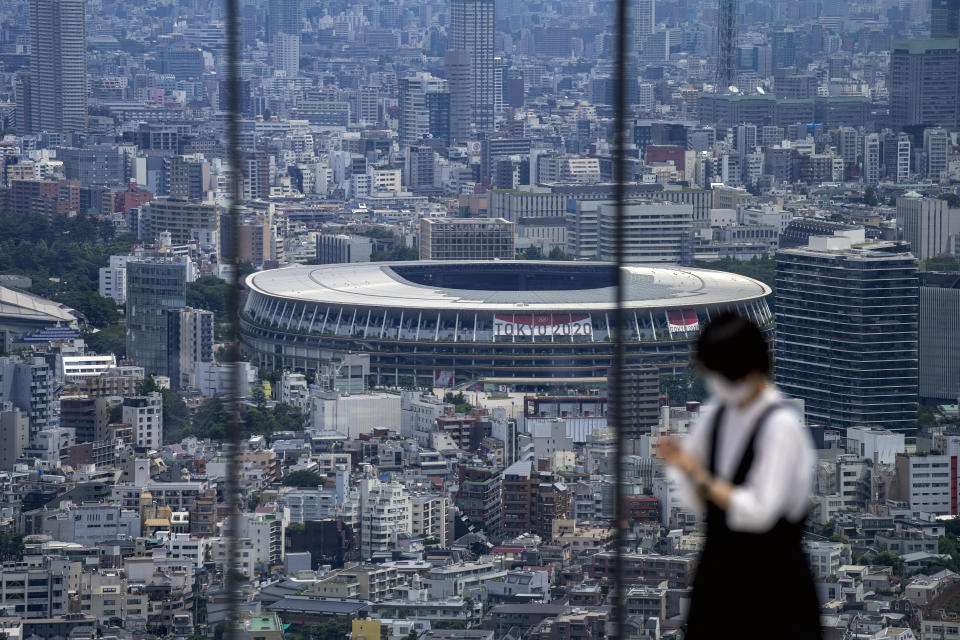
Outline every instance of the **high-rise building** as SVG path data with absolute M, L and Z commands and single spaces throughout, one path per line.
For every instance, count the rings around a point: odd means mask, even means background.
M 14 465 L 22 455 L 29 442 L 29 418 L 28 413 L 14 406 L 12 402 L 0 402 L 0 470 L 11 471 Z
M 960 395 L 960 275 L 952 273 L 921 272 L 919 327 L 919 382 L 921 399 L 954 402 Z
M 196 370 L 198 364 L 213 362 L 214 322 L 214 313 L 207 311 L 187 307 L 167 311 L 168 374 L 173 390 L 197 389 Z
M 267 21 L 268 25 L 268 36 L 271 42 L 276 42 L 277 35 L 281 33 L 294 35 L 299 39 L 302 29 L 302 24 L 304 16 L 303 7 L 301 0 L 269 0 Z
M 131 425 L 133 429 L 134 443 L 136 447 L 146 449 L 157 449 L 162 445 L 163 423 L 162 395 L 158 392 L 152 392 L 146 395 L 123 398 L 122 417 L 123 423 Z
M 874 133 L 869 133 L 863 139 L 863 172 L 862 170 L 863 181 L 867 184 L 876 184 L 879 182 L 881 161 L 881 147 L 879 134 Z
M 960 37 L 960 0 L 932 0 L 930 10 L 930 37 L 933 39 L 941 39 L 956 38 Z
M 943 174 L 947 169 L 949 135 L 945 129 L 937 127 L 925 129 L 923 139 L 923 150 L 925 161 L 925 173 L 928 180 L 939 182 Z
M 289 77 L 293 77 L 299 74 L 300 67 L 299 63 L 300 57 L 300 35 L 288 33 L 276 33 L 272 42 L 273 52 L 273 59 L 274 69 L 281 70 Z
M 624 258 L 627 263 L 649 264 L 653 263 L 688 264 L 691 258 L 690 237 L 693 224 L 693 206 L 689 204 L 680 204 L 661 202 L 628 202 L 624 208 L 624 233 L 623 238 Z M 605 202 L 598 206 L 598 257 L 605 261 L 613 261 L 616 206 L 611 202 Z
M 629 442 L 636 442 L 641 435 L 650 435 L 652 431 L 658 424 L 660 417 L 660 374 L 658 369 L 654 367 L 631 366 L 624 369 L 621 387 L 624 391 L 623 420 L 626 436 Z
M 449 130 L 448 134 L 451 141 L 466 141 L 473 137 L 473 88 L 471 70 L 471 60 L 468 52 L 460 50 L 449 50 L 445 53 L 444 62 L 444 70 L 449 89 L 449 95 L 447 108 L 449 116 Z
M 106 398 L 88 396 L 62 397 L 60 404 L 60 425 L 74 430 L 76 443 L 80 444 L 100 440 L 106 440 L 108 436 L 108 410 Z
M 417 144 L 425 137 L 431 133 L 431 123 L 430 104 L 428 100 L 429 94 L 447 92 L 447 82 L 426 72 L 420 72 L 413 75 L 402 78 L 398 81 L 399 89 L 399 96 L 398 141 L 401 146 L 409 146 Z
M 909 182 L 911 171 L 912 144 L 909 135 L 903 133 L 898 136 L 896 144 L 897 144 L 896 169 L 895 177 L 898 184 L 905 184 Z
M 458 260 L 465 259 L 480 260 L 511 259 L 515 258 L 514 240 L 514 223 L 501 218 L 421 218 L 420 223 L 420 259 L 425 260 Z
M 169 375 L 168 360 L 168 323 L 166 311 L 186 307 L 187 264 L 170 258 L 151 258 L 127 263 L 126 338 L 127 356 L 145 369 L 146 373 L 165 376 Z
M 54 372 L 43 357 L 26 358 L 4 357 L 0 359 L 0 402 L 10 402 L 16 408 L 27 415 L 29 419 L 29 440 L 32 445 L 40 431 L 57 426 L 53 403 Z
M 479 133 L 492 130 L 494 125 L 494 26 L 495 4 L 494 0 L 452 0 L 448 33 L 450 51 L 464 51 L 469 61 L 470 74 L 469 79 L 471 103 L 471 122 Z M 454 85 L 451 81 L 451 92 Z
M 960 87 L 960 39 L 894 41 L 892 45 L 887 83 L 890 99 L 890 123 L 897 131 L 909 126 L 941 126 L 949 128 L 956 126 L 958 111 L 958 91 Z
M 719 17 L 717 27 L 717 91 L 722 92 L 734 84 L 737 71 L 736 51 L 737 39 L 737 21 L 736 0 L 719 0 Z
M 87 80 L 84 0 L 30 0 L 30 63 L 29 90 L 23 92 L 29 99 L 29 133 L 46 131 L 69 133 L 86 130 L 87 106 Z
M 950 253 L 960 235 L 960 209 L 949 208 L 947 201 L 937 198 L 924 198 L 915 192 L 911 191 L 896 200 L 896 220 L 903 239 L 908 244 L 913 254 L 919 261 Z
M 812 236 L 806 248 L 786 249 L 777 253 L 776 295 L 777 330 L 775 343 L 777 383 L 786 394 L 804 400 L 807 422 L 834 428 L 860 427 L 911 428 L 915 425 L 918 396 L 918 295 L 917 262 L 905 244 L 893 242 L 865 242 L 863 228 L 837 232 L 835 236 Z
M 635 12 L 635 36 L 640 43 L 644 37 L 653 33 L 655 24 L 655 0 L 639 0 L 634 4 Z

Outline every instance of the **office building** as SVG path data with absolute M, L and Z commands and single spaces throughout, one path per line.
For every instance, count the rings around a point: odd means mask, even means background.
M 169 232 L 171 245 L 182 245 L 191 242 L 196 231 L 211 231 L 219 234 L 220 208 L 212 202 L 196 202 L 180 198 L 160 197 L 152 200 L 141 207 L 146 232 L 140 236 L 145 239 L 159 240 L 161 232 Z
M 469 79 L 471 103 L 471 122 L 479 133 L 492 130 L 494 125 L 494 26 L 495 4 L 494 0 L 451 0 L 450 20 L 448 30 L 449 50 L 466 52 L 469 62 Z
M 60 404 L 60 423 L 62 427 L 73 429 L 75 434 L 75 442 L 79 444 L 96 441 L 107 440 L 109 435 L 108 424 L 108 406 L 105 398 L 88 396 L 62 397 Z
M 921 276 L 919 326 L 919 392 L 922 399 L 953 403 L 960 397 L 960 275 L 953 273 L 922 272 Z
M 154 258 L 127 263 L 126 335 L 127 357 L 145 369 L 146 374 L 169 376 L 167 335 L 168 329 L 166 311 L 186 307 L 187 264 L 170 258 Z
M 162 397 L 159 392 L 152 392 L 143 396 L 128 397 L 123 399 L 122 417 L 123 423 L 132 426 L 134 436 L 134 445 L 139 448 L 151 450 L 157 449 L 162 445 L 163 427 L 163 418 Z
M 279 34 L 286 34 L 293 35 L 300 39 L 304 14 L 302 0 L 269 0 L 268 5 L 267 21 L 268 25 L 267 34 L 270 42 L 276 42 Z
M 436 177 L 435 172 L 436 154 L 432 148 L 427 146 L 412 146 L 407 149 L 405 178 L 408 189 L 414 192 L 435 190 Z
M 623 372 L 623 382 L 622 387 L 624 391 L 623 422 L 628 442 L 636 443 L 640 436 L 649 435 L 658 424 L 660 417 L 660 372 L 656 367 L 629 366 Z
M 890 123 L 897 131 L 908 126 L 940 126 L 952 129 L 957 124 L 958 104 L 958 93 L 960 86 L 960 39 L 894 41 L 892 45 L 887 83 L 890 97 Z
M 932 0 L 930 7 L 930 37 L 933 39 L 947 39 L 960 37 L 960 0 Z
M 23 358 L 11 357 L 2 357 L 0 361 L 0 402 L 8 402 L 29 417 L 29 438 L 31 445 L 40 431 L 55 427 L 57 422 L 54 410 L 53 394 L 54 386 L 54 373 L 44 358 L 40 357 Z
M 52 132 L 72 133 L 86 131 L 87 105 L 87 81 L 85 15 L 85 4 L 83 0 L 30 0 L 30 62 L 29 89 L 24 92 L 29 101 L 29 133 Z
M 719 13 L 717 27 L 717 71 L 716 84 L 718 92 L 726 91 L 728 87 L 734 85 L 737 71 L 736 53 L 737 39 L 737 0 L 719 0 Z
M 175 199 L 192 200 L 203 200 L 211 187 L 210 165 L 202 156 L 196 155 L 191 156 L 177 155 L 164 159 L 165 169 L 165 193 L 163 194 Z
M 629 263 L 650 264 L 654 263 L 689 264 L 691 257 L 690 239 L 693 220 L 693 205 L 646 201 L 628 202 L 624 209 L 623 245 L 625 261 Z M 611 202 L 603 202 L 598 208 L 598 257 L 604 261 L 614 261 L 616 205 Z
M 504 219 L 490 218 L 471 218 L 467 219 L 449 218 L 421 218 L 420 223 L 420 236 L 419 240 L 420 260 L 480 260 L 511 259 L 515 258 L 514 239 L 514 224 Z
M 417 144 L 424 138 L 435 133 L 431 128 L 431 116 L 428 95 L 447 92 L 447 81 L 436 77 L 426 72 L 421 72 L 399 79 L 399 97 L 398 102 L 399 114 L 398 121 L 399 145 L 404 146 L 411 146 Z
M 897 138 L 896 143 L 896 164 L 894 176 L 897 184 L 905 184 L 909 182 L 911 174 L 912 144 L 909 135 L 901 133 Z
M 804 400 L 807 422 L 832 428 L 867 427 L 894 428 L 915 426 L 918 395 L 918 285 L 916 260 L 903 243 L 887 242 L 865 243 L 863 229 L 854 229 L 831 236 L 812 236 L 807 247 L 777 252 L 776 301 L 777 326 L 776 345 L 776 382 L 786 394 Z
M 501 511 L 501 531 L 504 536 L 510 537 L 532 532 L 540 536 L 545 542 L 553 538 L 553 520 L 569 517 L 571 492 L 569 487 L 550 472 L 535 470 L 530 459 L 516 462 L 505 469 L 502 476 Z
M 655 25 L 655 0 L 638 0 L 634 3 L 635 19 L 634 33 L 639 45 L 643 43 L 645 37 L 653 34 Z
M 332 264 L 358 262 L 369 262 L 372 254 L 374 244 L 373 239 L 368 237 L 342 234 L 317 234 L 317 264 Z
M 29 445 L 29 417 L 27 413 L 14 406 L 12 402 L 0 402 L 0 470 L 11 471 L 22 455 L 24 450 Z
M 273 65 L 276 70 L 283 71 L 287 77 L 294 77 L 299 74 L 300 66 L 300 34 L 276 33 L 272 42 L 273 56 Z
M 869 133 L 863 139 L 863 170 L 862 174 L 864 183 L 871 185 L 875 185 L 879 182 L 881 161 L 881 147 L 879 134 L 873 133 Z
M 938 127 L 925 129 L 923 137 L 923 153 L 925 160 L 925 177 L 932 182 L 939 182 L 947 168 L 947 163 L 949 143 L 949 136 L 945 129 Z
M 173 390 L 198 389 L 196 370 L 198 364 L 213 362 L 214 322 L 214 314 L 208 311 L 184 307 L 186 308 L 167 310 L 168 374 Z
M 901 234 L 902 240 L 908 244 L 913 255 L 920 261 L 934 257 L 951 253 L 960 235 L 960 209 L 949 208 L 947 201 L 937 198 L 925 198 L 916 192 L 910 191 L 897 199 L 896 213 L 897 226 Z
M 448 50 L 444 57 L 444 72 L 448 85 L 447 109 L 449 114 L 449 141 L 465 141 L 474 137 L 475 129 L 473 125 L 473 82 L 471 57 L 467 51 L 459 50 Z

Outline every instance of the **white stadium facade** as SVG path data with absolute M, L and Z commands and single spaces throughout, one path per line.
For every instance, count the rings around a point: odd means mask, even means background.
M 297 266 L 253 273 L 245 280 L 249 291 L 241 317 L 243 350 L 258 367 L 317 372 L 323 363 L 340 359 L 346 353 L 370 354 L 370 372 L 378 384 L 450 386 L 476 382 L 526 388 L 588 383 L 606 377 L 614 349 L 611 328 L 614 322 L 615 267 L 605 262 L 516 261 L 371 263 Z M 635 266 L 626 267 L 626 364 L 657 367 L 664 375 L 686 370 L 699 328 L 718 312 L 731 309 L 752 318 L 765 329 L 772 327 L 772 314 L 766 300 L 771 288 L 751 278 L 718 271 L 680 267 Z

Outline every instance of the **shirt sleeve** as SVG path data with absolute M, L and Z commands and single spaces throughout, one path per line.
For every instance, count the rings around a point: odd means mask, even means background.
M 704 467 L 708 466 L 707 456 L 708 440 L 716 409 L 712 408 L 702 412 L 698 420 L 694 422 L 683 441 L 683 448 L 696 458 Z M 699 512 L 703 507 L 701 500 L 697 497 L 695 488 L 686 474 L 673 467 L 667 467 L 666 473 L 668 478 L 676 488 L 679 502 L 692 512 Z
M 790 512 L 793 506 L 809 500 L 812 485 L 814 453 L 810 437 L 798 416 L 788 409 L 779 409 L 770 415 L 764 429 L 757 439 L 754 462 L 743 484 L 733 490 L 726 514 L 728 527 L 743 532 L 759 533 L 770 530 L 781 517 Z

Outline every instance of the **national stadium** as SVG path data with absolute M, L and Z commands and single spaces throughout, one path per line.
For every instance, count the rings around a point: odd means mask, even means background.
M 244 351 L 256 366 L 310 372 L 348 352 L 370 354 L 370 372 L 378 384 L 445 387 L 473 383 L 519 389 L 602 383 L 612 362 L 616 271 L 610 263 L 518 260 L 368 263 L 296 266 L 253 273 L 245 279 L 249 292 L 241 317 L 241 336 Z M 765 328 L 772 325 L 772 314 L 765 299 L 772 289 L 754 279 L 723 272 L 679 266 L 625 266 L 626 364 L 657 367 L 663 375 L 686 370 L 699 328 L 718 312 L 731 309 L 749 317 Z

